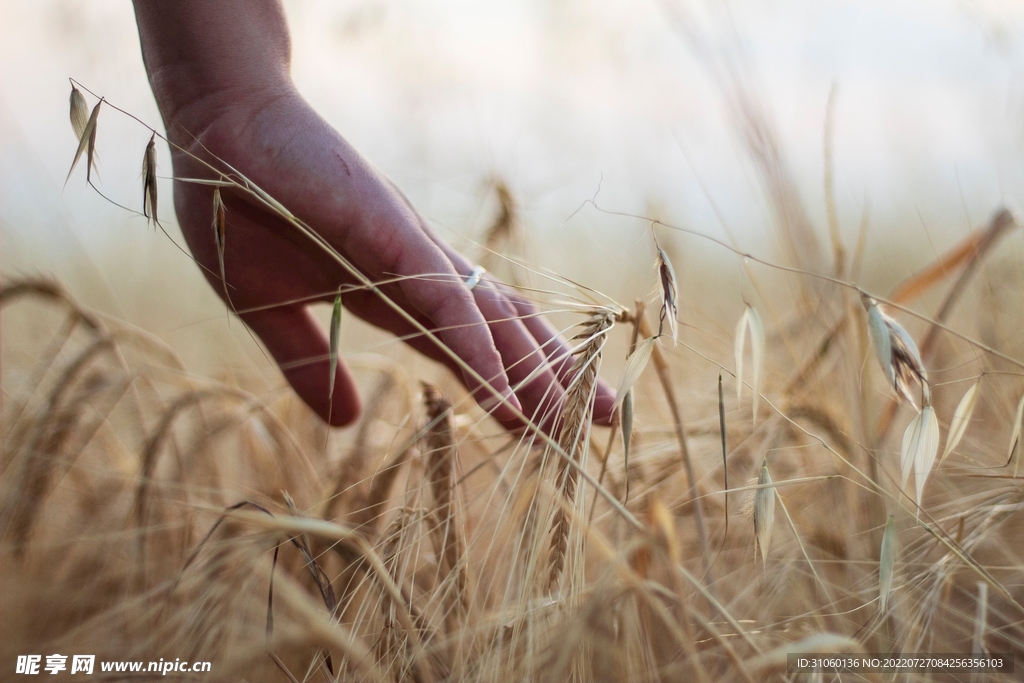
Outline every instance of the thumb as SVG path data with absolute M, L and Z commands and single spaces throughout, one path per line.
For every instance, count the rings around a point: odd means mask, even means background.
M 243 314 L 243 321 L 258 335 L 281 369 L 288 382 L 307 405 L 332 426 L 345 426 L 357 419 L 361 411 L 361 401 L 351 373 L 339 357 L 335 378 L 333 400 L 329 392 L 330 352 L 328 339 L 309 310 L 303 306 L 286 306 Z

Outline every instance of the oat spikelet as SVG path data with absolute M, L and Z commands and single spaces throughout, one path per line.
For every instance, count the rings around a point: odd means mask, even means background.
M 931 394 L 926 372 L 916 343 L 906 330 L 882 310 L 874 299 L 862 293 L 862 302 L 867 310 L 870 334 L 877 358 L 888 381 L 898 395 L 904 398 L 917 408 L 919 404 L 912 390 L 913 383 L 921 386 L 921 405 L 931 404 Z
M 886 611 L 891 590 L 894 571 L 895 558 L 897 549 L 896 542 L 896 533 L 894 515 L 890 514 L 884 531 L 880 550 L 879 573 L 879 612 L 884 615 Z
M 143 214 L 155 224 L 159 224 L 157 206 L 156 145 L 154 132 L 145 150 L 143 162 L 143 183 L 144 189 Z
M 737 399 L 741 399 L 743 382 L 745 346 L 746 337 L 749 330 L 751 342 L 753 373 L 752 384 L 752 414 L 754 422 L 756 423 L 763 369 L 764 352 L 766 344 L 764 328 L 759 315 L 755 309 L 747 305 L 737 325 L 734 346 L 736 369 Z
M 915 471 L 915 480 L 917 501 L 920 506 L 926 480 L 935 461 L 939 443 L 939 431 L 938 422 L 933 408 L 928 404 L 908 425 L 903 438 L 901 452 L 901 487 L 905 488 L 911 471 Z
M 630 392 L 649 362 L 655 345 L 657 341 L 657 337 L 648 337 L 636 347 L 627 359 L 619 385 L 616 391 L 616 403 L 622 403 Z
M 729 488 L 728 479 L 728 472 L 727 429 L 724 404 L 723 376 L 720 371 L 718 381 L 719 417 L 719 422 L 723 464 L 724 510 L 725 531 L 723 535 L 727 537 L 729 516 L 728 509 L 728 492 Z
M 72 90 L 70 96 L 70 121 L 76 136 L 76 140 L 81 141 L 88 121 L 89 115 L 85 99 L 81 91 L 72 84 Z
M 65 181 L 65 186 L 84 152 L 87 158 L 87 182 L 91 182 L 91 171 L 95 164 L 95 154 L 97 121 L 101 106 L 104 100 L 102 98 L 95 106 L 84 127 L 80 137 L 78 146 L 70 169 Z
M 603 309 L 594 313 L 582 327 L 582 331 L 574 338 L 584 340 L 575 354 L 575 359 L 569 373 L 571 380 L 567 389 L 558 438 L 558 445 L 574 463 L 581 464 L 588 440 L 590 420 L 599 364 L 608 332 L 615 323 L 615 312 Z M 556 484 L 562 498 L 561 504 L 557 505 L 552 525 L 552 537 L 549 555 L 549 589 L 557 584 L 564 568 L 571 522 L 570 511 L 574 504 L 579 473 L 566 459 L 559 457 Z
M 433 529 L 444 571 L 454 576 L 457 593 L 456 607 L 461 610 L 466 604 L 466 578 L 455 512 L 455 476 L 457 457 L 452 416 L 451 402 L 433 386 L 423 382 L 423 395 L 429 424 L 426 437 L 426 452 L 427 476 L 434 501 L 433 518 Z
M 1013 459 L 1015 454 L 1018 454 L 1017 462 L 1014 469 L 1014 478 L 1016 478 L 1020 462 L 1020 457 L 1018 453 L 1021 446 L 1021 440 L 1022 428 L 1024 428 L 1024 396 L 1022 396 L 1018 404 L 1014 419 L 1011 435 L 1007 462 L 1005 466 L 1008 466 Z
M 943 460 L 960 442 L 970 421 L 977 402 L 981 378 L 979 378 L 966 392 L 955 409 L 950 425 L 944 450 L 939 462 Z
M 331 320 L 329 341 L 330 351 L 329 384 L 329 400 L 333 401 L 333 394 L 335 383 L 338 362 L 338 358 L 340 334 L 340 328 L 342 316 L 342 301 L 341 292 L 339 291 L 336 296 L 334 301 Z
M 759 487 L 754 494 L 754 521 L 756 545 L 760 550 L 763 564 L 766 565 L 768 551 L 770 544 L 774 522 L 775 500 L 776 493 L 767 466 L 766 460 L 764 459 L 758 482 Z
M 229 300 L 225 272 L 225 262 L 224 257 L 226 237 L 226 206 L 223 201 L 219 187 L 215 187 L 213 195 L 213 229 L 218 255 L 219 270 L 225 294 L 225 298 Z
M 664 326 L 667 321 L 673 342 L 677 344 L 678 334 L 678 285 L 674 269 L 666 253 L 662 248 L 658 247 L 658 253 L 657 266 L 660 278 L 662 303 L 659 318 L 659 336 L 663 334 Z

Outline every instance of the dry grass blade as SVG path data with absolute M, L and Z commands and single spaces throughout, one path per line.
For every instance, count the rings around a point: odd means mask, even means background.
M 330 578 L 325 572 L 316 558 L 318 554 L 314 550 L 308 534 L 300 533 L 290 539 L 293 545 L 298 548 L 317 587 L 328 613 L 333 616 L 336 612 L 338 603 Z M 290 514 L 297 519 L 302 519 L 292 498 L 287 492 L 283 492 L 283 496 Z M 329 655 L 327 659 L 329 669 L 333 668 Z
M 693 505 L 693 518 L 699 540 L 704 568 L 704 575 L 710 590 L 713 590 L 712 562 L 704 517 L 703 507 L 697 488 L 697 477 L 691 456 L 681 409 L 676 394 L 669 366 L 660 348 L 655 347 L 652 354 L 652 360 L 673 420 L 674 431 L 679 445 L 679 453 L 687 476 L 690 498 Z M 642 309 L 637 309 L 638 333 L 647 336 L 652 336 L 650 326 Z
M 862 293 L 862 302 L 867 310 L 870 334 L 877 358 L 888 381 L 898 395 L 903 397 L 916 407 L 920 404 L 911 389 L 914 383 L 920 385 L 921 393 L 921 405 L 930 404 L 930 389 L 920 353 L 914 340 L 904 328 L 892 318 L 883 312 L 875 300 Z
M 948 431 L 946 443 L 940 462 L 958 445 L 964 434 L 976 407 L 981 378 L 979 378 L 968 390 L 957 405 Z
M 632 436 L 634 413 L 634 394 L 632 389 L 629 389 L 623 399 L 621 409 L 621 427 L 623 446 L 623 467 L 625 474 L 625 487 L 624 502 L 628 502 L 630 481 L 629 474 L 629 453 Z
M 988 653 L 985 644 L 985 637 L 987 630 L 988 585 L 984 582 L 977 582 L 978 593 L 975 617 L 974 622 L 974 631 L 972 639 L 972 655 L 978 656 L 982 656 Z
M 72 90 L 70 94 L 70 121 L 76 136 L 76 140 L 81 141 L 88 121 L 89 115 L 85 99 L 81 91 L 72 84 Z
M 660 280 L 662 304 L 659 316 L 659 336 L 663 334 L 664 326 L 667 321 L 674 344 L 678 339 L 678 285 L 674 269 L 666 253 L 662 248 L 658 247 L 658 253 L 657 266 Z
M 342 298 L 339 290 L 334 301 L 330 326 L 329 346 L 330 350 L 329 385 L 329 400 L 333 401 L 333 394 L 335 383 L 338 360 L 338 356 L 340 336 L 340 328 L 342 316 Z
M 153 222 L 159 224 L 157 209 L 157 189 L 155 133 L 153 133 L 144 153 L 143 166 L 143 181 L 144 189 L 143 214 Z
M 1019 454 L 1021 443 L 1022 426 L 1024 428 L 1024 396 L 1022 396 L 1018 404 L 1014 419 L 1013 427 L 1011 435 L 1007 462 L 1005 466 L 1008 466 L 1013 459 L 1015 454 Z M 1014 478 L 1016 478 L 1020 460 L 1019 455 L 1014 470 Z
M 924 486 L 933 464 L 938 450 L 939 438 L 938 422 L 933 407 L 928 405 L 912 420 L 904 434 L 901 450 L 901 487 L 905 488 L 911 471 L 915 471 L 916 501 L 921 505 Z
M 897 546 L 895 523 L 894 515 L 890 513 L 883 535 L 880 552 L 879 567 L 879 610 L 882 615 L 886 613 L 889 597 L 891 592 Z
M 95 153 L 97 122 L 100 109 L 104 101 L 102 98 L 95 106 L 87 121 L 80 137 L 78 146 L 72 164 L 65 181 L 65 186 L 84 152 L 87 156 L 87 182 L 91 182 L 91 170 L 95 163 Z
M 735 335 L 734 344 L 737 401 L 741 399 L 744 373 L 744 362 L 747 322 L 749 315 L 750 307 L 746 307 L 737 324 Z
M 775 500 L 776 492 L 765 461 L 762 465 L 760 475 L 757 482 L 759 487 L 756 491 L 754 497 L 754 515 L 755 539 L 761 555 L 763 563 L 766 565 L 768 551 L 770 544 L 774 522 Z
M 724 488 L 724 521 L 725 525 L 724 536 L 727 536 L 729 516 L 728 511 L 728 492 L 729 488 L 728 481 L 727 439 L 724 400 L 723 378 L 720 371 L 718 381 L 718 393 L 719 423 L 722 449 Z
M 740 319 L 737 326 L 734 347 L 736 365 L 737 399 L 741 398 L 743 382 L 743 371 L 746 335 L 749 330 L 751 342 L 753 372 L 752 389 L 752 413 L 754 422 L 756 423 L 763 369 L 763 361 L 766 342 L 763 324 L 757 311 L 748 305 Z

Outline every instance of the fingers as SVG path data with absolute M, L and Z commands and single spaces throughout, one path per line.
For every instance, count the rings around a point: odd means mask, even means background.
M 562 395 L 562 391 L 544 360 L 534 354 L 529 363 L 507 363 L 507 374 L 516 391 L 526 416 L 530 418 L 532 423 L 550 434 L 553 430 L 555 410 Z M 380 305 L 378 296 L 369 292 L 353 292 L 345 297 L 345 306 L 358 316 L 377 326 L 388 330 L 417 351 L 430 358 L 445 365 L 459 377 L 463 378 L 459 365 L 435 343 L 404 318 L 388 307 Z M 518 430 L 526 426 L 518 416 L 497 414 L 495 418 L 507 429 Z M 505 300 L 505 310 L 499 314 L 486 302 L 481 308 L 494 314 L 496 319 L 499 315 L 515 323 L 513 310 Z M 515 355 L 518 359 L 527 356 L 527 351 L 510 351 L 503 344 L 501 352 L 503 361 Z M 473 397 L 480 401 L 485 401 L 490 397 L 479 388 Z M 418 322 L 429 329 L 430 321 L 418 315 Z M 528 387 L 525 391 L 520 383 Z
M 357 419 L 361 411 L 361 401 L 352 376 L 346 365 L 339 358 L 336 373 L 333 396 L 329 392 L 330 356 L 328 340 L 312 314 L 304 307 L 295 306 L 269 309 L 245 314 L 241 317 L 260 338 L 281 368 L 287 380 L 304 402 L 332 426 L 345 426 Z
M 524 298 L 507 287 L 501 287 L 523 324 L 546 355 L 551 366 L 560 383 L 564 386 L 571 380 L 569 373 L 572 363 L 571 349 L 568 343 L 544 316 L 539 315 L 534 306 Z M 603 380 L 598 378 L 593 413 L 593 421 L 598 424 L 607 425 L 612 422 L 616 396 L 614 390 Z
M 558 332 L 525 298 L 490 278 L 486 278 L 474 291 L 477 302 L 488 321 L 496 344 L 517 394 L 521 398 L 528 418 L 535 415 L 541 419 L 533 421 L 550 433 L 552 420 L 551 415 L 560 405 L 564 387 L 572 380 L 569 374 L 573 361 L 569 344 Z M 593 415 L 594 422 L 607 425 L 611 423 L 615 399 L 614 391 L 603 380 L 598 380 Z M 465 258 L 446 245 L 440 246 L 460 271 L 469 273 L 473 268 Z M 521 387 L 520 382 L 528 377 L 535 378 Z
M 553 371 L 548 358 L 524 325 L 516 309 L 493 281 L 485 277 L 472 292 L 482 314 L 489 322 L 490 330 L 510 381 L 523 407 L 524 413 L 531 423 L 548 433 L 553 433 L 559 407 L 563 402 L 564 392 Z M 522 420 L 517 420 L 514 424 L 505 426 L 524 427 Z
M 514 422 L 521 405 L 510 387 L 502 360 L 484 316 L 470 293 L 446 256 L 424 232 L 416 231 L 409 235 L 396 229 L 392 239 L 381 251 L 393 272 L 401 276 L 410 276 L 398 283 L 403 295 L 416 310 L 430 321 L 441 343 L 453 352 L 489 386 L 485 386 L 471 373 L 462 370 L 463 380 L 479 403 L 503 424 Z M 493 392 L 498 393 L 506 401 L 498 401 Z

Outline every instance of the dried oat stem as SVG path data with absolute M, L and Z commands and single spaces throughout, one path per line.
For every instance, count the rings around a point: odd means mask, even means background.
M 635 352 L 639 336 L 639 325 L 638 321 L 645 311 L 645 302 L 637 297 L 634 303 L 635 307 L 633 315 L 629 317 L 632 328 L 631 338 L 627 354 L 627 358 Z M 606 472 L 611 449 L 617 430 L 626 428 L 622 421 L 620 410 L 619 418 L 614 421 L 610 431 L 607 448 L 601 462 L 601 467 L 598 478 L 598 484 L 602 486 Z M 628 466 L 628 453 L 631 434 L 627 436 L 623 431 L 624 453 L 624 469 L 625 485 L 624 502 L 628 500 L 629 483 Z M 590 519 L 592 521 L 596 503 L 596 498 L 591 508 Z M 621 316 L 625 322 L 626 316 Z M 630 429 L 632 424 L 630 419 Z
M 709 594 L 714 595 L 710 550 L 708 543 L 702 503 L 697 490 L 697 479 L 692 463 L 683 420 L 676 396 L 669 367 L 659 347 L 654 345 L 652 356 L 658 378 L 662 386 L 673 420 L 675 432 L 680 450 L 680 456 L 686 471 L 689 487 L 689 493 L 694 512 L 694 521 L 701 547 L 704 576 Z M 652 336 L 650 325 L 642 310 L 638 316 L 640 334 L 646 337 Z

